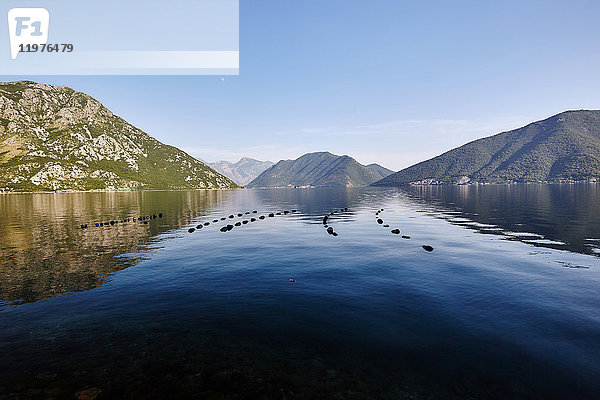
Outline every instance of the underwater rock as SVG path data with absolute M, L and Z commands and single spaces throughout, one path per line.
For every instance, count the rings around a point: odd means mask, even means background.
M 402 235 L 402 238 L 406 239 L 410 239 L 412 237 L 408 235 Z
M 188 231 L 189 233 L 193 233 L 195 230 L 195 228 L 189 228 Z
M 435 249 L 431 246 L 427 245 L 422 245 L 422 247 L 425 251 L 430 252 L 431 252 Z
M 400 230 L 398 229 L 394 229 L 390 231 L 392 232 L 390 233 L 395 234 L 400 234 Z
M 377 219 L 377 223 L 379 224 L 383 224 L 384 221 L 381 219 Z

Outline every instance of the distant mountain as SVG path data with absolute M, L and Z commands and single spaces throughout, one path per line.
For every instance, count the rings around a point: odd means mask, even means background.
M 23 81 L 8 83 L 0 83 L 0 191 L 97 190 L 140 189 L 235 188 L 236 184 L 201 162 L 175 147 L 163 144 L 114 114 L 92 97 L 63 86 L 46 85 Z
M 213 169 L 232 180 L 239 185 L 245 186 L 267 169 L 275 164 L 270 161 L 261 161 L 251 158 L 243 157 L 238 162 L 234 163 L 226 161 L 219 161 L 209 164 Z
M 288 187 L 292 186 L 307 187 L 343 187 L 366 186 L 386 176 L 390 171 L 376 164 L 365 166 L 347 155 L 339 156 L 327 152 L 307 153 L 296 160 L 282 160 L 265 171 L 250 183 L 246 187 Z
M 471 142 L 429 160 L 417 164 L 393 174 L 373 184 L 379 186 L 393 186 L 413 183 L 422 184 L 472 183 L 545 182 L 600 180 L 600 111 L 581 110 L 564 112 L 541 121 L 535 122 L 521 128 Z

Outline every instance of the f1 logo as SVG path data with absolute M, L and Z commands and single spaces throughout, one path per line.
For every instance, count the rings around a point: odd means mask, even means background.
M 8 11 L 8 23 L 10 40 L 11 54 L 11 59 L 16 59 L 22 45 L 33 44 L 46 44 L 48 39 L 49 21 L 49 13 L 47 9 L 43 8 L 13 8 Z

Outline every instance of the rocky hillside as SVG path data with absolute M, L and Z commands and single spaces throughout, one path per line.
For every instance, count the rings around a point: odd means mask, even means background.
M 390 186 L 411 184 L 492 183 L 529 182 L 600 181 L 600 111 L 581 110 L 564 112 L 544 120 L 532 123 L 522 128 L 506 132 L 471 142 L 443 154 L 400 171 L 373 184 L 381 186 Z
M 271 167 L 274 163 L 270 161 L 261 161 L 250 158 L 244 157 L 234 164 L 228 161 L 218 161 L 214 163 L 209 163 L 208 165 L 218 172 L 234 181 L 236 183 L 242 186 L 245 186 L 267 169 Z
M 261 174 L 247 186 L 253 187 L 345 187 L 366 186 L 393 172 L 374 163 L 366 167 L 347 155 L 339 156 L 327 152 L 307 153 L 296 160 L 282 160 Z
M 115 115 L 92 97 L 63 86 L 46 85 L 22 81 L 0 84 L 0 191 L 97 190 L 144 189 L 231 188 L 238 187 L 235 183 L 179 149 L 162 143 Z

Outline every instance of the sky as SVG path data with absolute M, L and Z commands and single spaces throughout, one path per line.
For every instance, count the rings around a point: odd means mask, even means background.
M 337 0 L 240 0 L 239 15 L 240 76 L 0 76 L 3 81 L 27 79 L 45 83 L 66 85 L 93 96 L 116 114 L 160 140 L 208 162 L 220 160 L 236 161 L 243 156 L 272 161 L 296 158 L 307 152 L 320 151 L 351 155 L 363 164 L 375 162 L 396 171 L 470 141 L 518 127 L 569 109 L 600 109 L 600 1 L 420 1 L 384 0 L 373 1 Z

